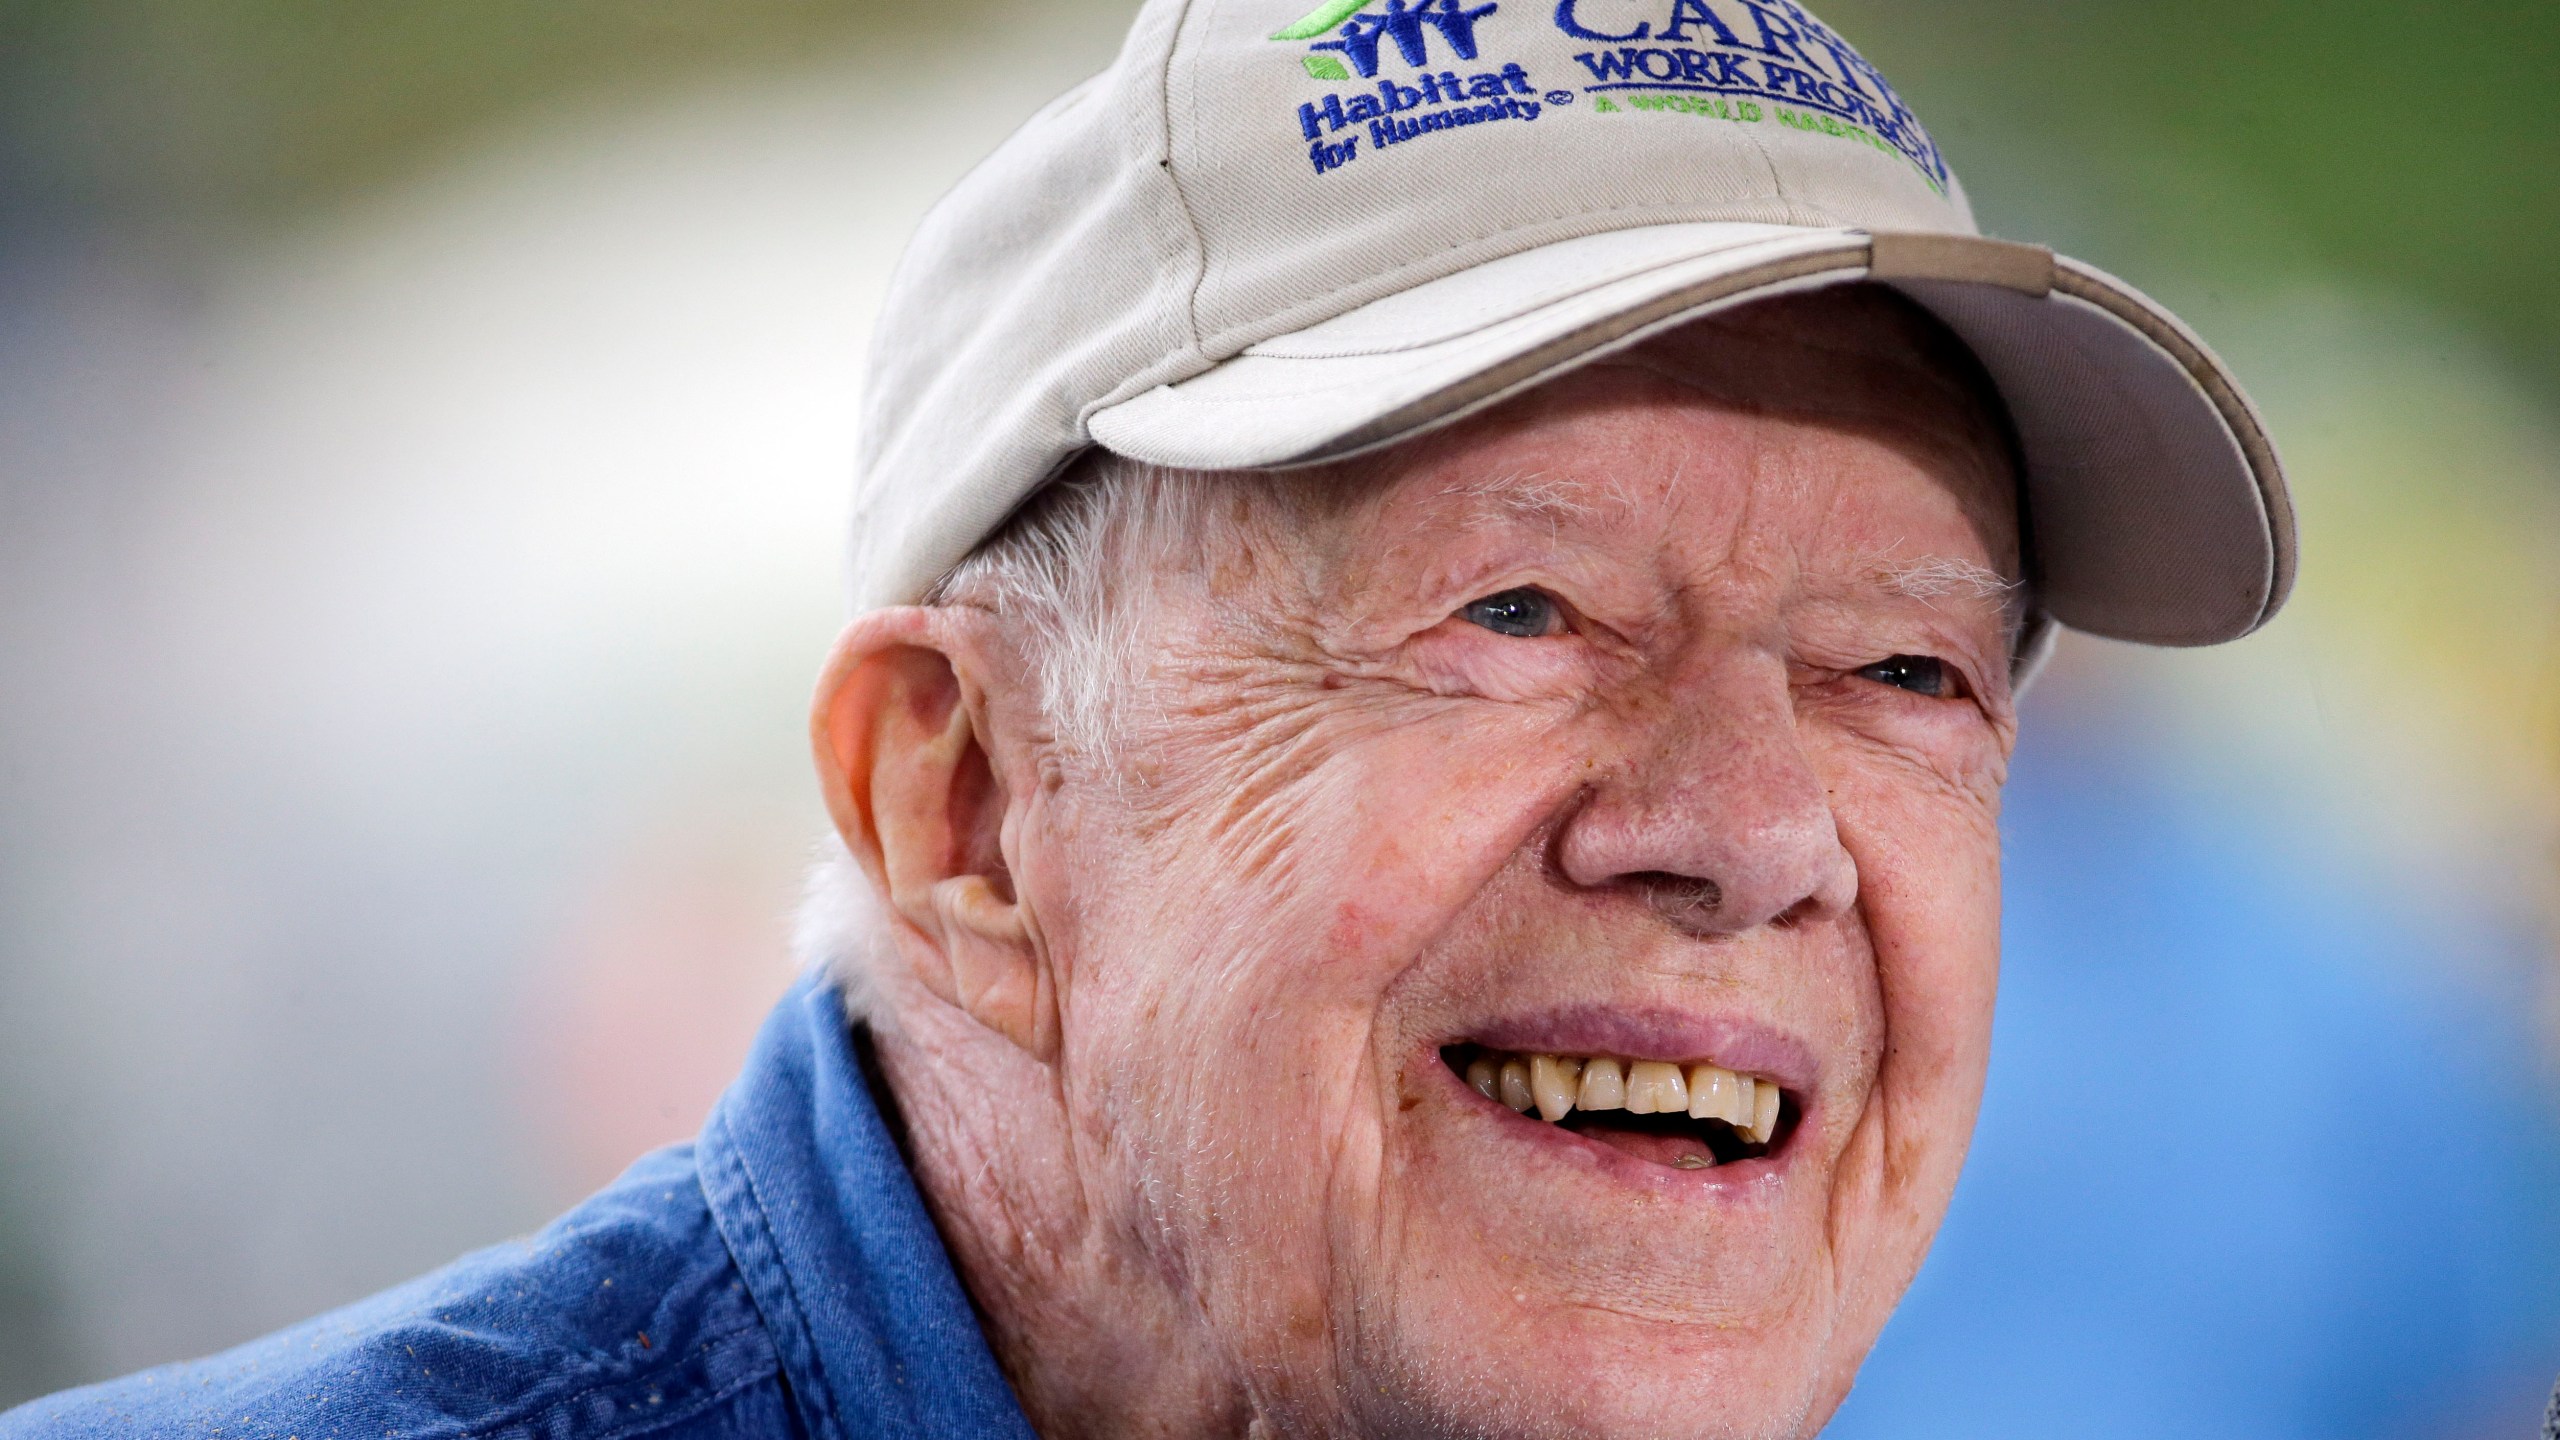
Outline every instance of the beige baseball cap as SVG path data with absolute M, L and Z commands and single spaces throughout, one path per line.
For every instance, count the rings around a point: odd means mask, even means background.
M 871 356 L 851 551 L 857 607 L 912 602 L 1088 446 L 1167 466 L 1262 470 L 1335 460 L 1457 418 L 1673 325 L 1765 297 L 1854 281 L 1887 283 L 1934 313 L 1973 349 L 2006 402 L 2021 448 L 2040 621 L 2147 644 L 2198 645 L 2247 635 L 2279 608 L 2294 575 L 2293 519 L 2275 449 L 2234 378 L 2198 338 L 2161 307 L 2106 273 L 2041 248 L 1980 237 L 1962 188 L 1927 132 L 1878 71 L 1793 0 L 1321 0 L 1147 0 L 1112 67 L 1044 108 L 929 212 L 894 278 Z

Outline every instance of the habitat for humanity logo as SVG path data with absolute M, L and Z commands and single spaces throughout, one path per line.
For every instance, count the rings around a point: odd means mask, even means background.
M 1338 51 L 1350 59 L 1362 78 L 1377 75 L 1380 42 L 1392 39 L 1405 64 L 1419 67 L 1429 62 L 1424 27 L 1437 30 L 1458 59 L 1473 59 L 1478 55 L 1474 31 L 1476 22 L 1499 7 L 1492 2 L 1471 10 L 1462 8 L 1460 0 L 1427 0 L 1409 7 L 1404 0 L 1389 0 L 1384 14 L 1362 13 L 1369 0 L 1329 0 L 1271 38 L 1283 41 L 1309 40 L 1340 28 L 1340 38 L 1315 42 L 1309 51 Z M 1302 59 L 1308 74 L 1317 79 L 1349 79 L 1339 60 L 1312 52 Z
M 1432 70 L 1431 36 L 1437 36 L 1453 61 L 1478 61 L 1477 23 L 1500 8 L 1492 0 L 1469 9 L 1462 0 L 1387 0 L 1382 10 L 1371 11 L 1368 0 L 1328 0 L 1272 37 L 1276 42 L 1312 41 L 1300 60 L 1309 77 L 1319 80 L 1377 79 L 1376 88 L 1332 93 L 1298 106 L 1297 118 L 1314 172 L 1322 175 L 1358 160 L 1364 131 L 1372 153 L 1431 134 L 1500 121 L 1534 121 L 1542 111 L 1541 99 L 1525 68 L 1516 62 L 1462 76 L 1454 69 Z M 1383 52 L 1388 45 L 1404 65 L 1420 71 L 1409 85 L 1379 74 Z M 1571 92 L 1554 90 L 1542 98 L 1548 103 L 1570 103 Z

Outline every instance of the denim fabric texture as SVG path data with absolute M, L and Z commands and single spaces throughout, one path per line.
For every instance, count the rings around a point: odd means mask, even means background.
M 998 1368 L 861 1072 L 837 992 L 805 981 L 770 1016 L 745 1067 L 694 1143 L 657 1152 L 534 1237 L 477 1252 L 432 1275 L 226 1353 L 44 1398 L 0 1416 L 0 1440 L 175 1437 L 264 1440 L 400 1437 L 404 1440 L 556 1440 L 943 1437 L 1031 1440 L 1032 1433 Z

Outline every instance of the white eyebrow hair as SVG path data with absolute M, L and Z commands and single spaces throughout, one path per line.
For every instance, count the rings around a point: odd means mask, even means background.
M 1449 498 L 1486 500 L 1522 517 L 1550 521 L 1591 518 L 1604 507 L 1578 492 L 1575 485 L 1534 472 L 1503 472 L 1451 482 L 1440 492 Z M 1607 503 L 1623 503 L 1614 480 L 1606 482 Z
M 1976 600 L 2012 600 L 2024 589 L 2023 583 L 2005 577 L 1985 566 L 1955 557 L 1933 556 L 1901 561 L 1883 562 L 1875 572 L 1889 592 L 1911 599 L 1930 600 L 1953 595 Z
M 1880 560 L 1871 571 L 1889 593 L 1929 602 L 1951 596 L 1978 601 L 1999 601 L 2004 628 L 2013 647 L 2029 619 L 2029 588 L 2023 579 L 2012 580 L 1981 564 L 1950 556 L 1928 556 L 1905 560 Z

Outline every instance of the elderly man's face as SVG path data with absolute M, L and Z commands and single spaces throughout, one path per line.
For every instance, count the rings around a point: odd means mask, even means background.
M 1314 1432 L 1634 1436 L 1799 1434 L 1827 1417 L 1922 1257 L 1958 1174 L 1985 1066 L 1997 961 L 1997 801 L 2011 744 L 2006 597 L 1986 579 L 2018 571 L 2011 476 L 1996 434 L 1883 304 L 1834 297 L 1764 307 L 1597 364 L 1422 440 L 1340 468 L 1316 517 L 1172 575 L 1136 613 L 1149 659 L 1105 774 L 1043 768 L 1032 743 L 994 763 L 1012 799 L 1005 848 L 1054 986 L 1057 1083 L 1095 1230 L 1197 1310 L 1199 1333 L 1270 1420 Z M 1579 1108 L 1558 1123 L 1478 1093 L 1468 1068 L 1563 1056 L 1538 1072 L 1551 1100 L 1631 1069 L 1659 1101 L 1664 1064 L 1716 1086 L 1711 1065 L 1781 1092 L 1770 1138 L 1708 1118 Z

